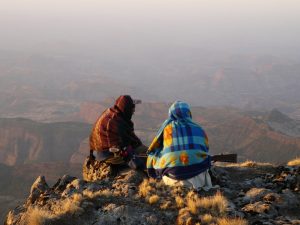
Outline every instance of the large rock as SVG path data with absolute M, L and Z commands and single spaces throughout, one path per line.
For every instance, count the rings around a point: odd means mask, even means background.
M 48 184 L 47 184 L 44 176 L 39 176 L 33 184 L 30 191 L 30 195 L 28 199 L 28 203 L 31 204 L 33 204 L 39 197 L 42 194 L 48 190 L 49 190 L 49 188 Z

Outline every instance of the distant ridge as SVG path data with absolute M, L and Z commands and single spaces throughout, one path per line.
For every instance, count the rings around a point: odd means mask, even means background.
M 85 123 L 73 122 L 42 123 L 27 119 L 19 118 L 0 118 L 0 162 L 10 166 L 27 163 L 38 162 L 49 162 L 53 161 L 68 162 L 71 156 L 79 147 L 82 140 L 89 135 L 91 125 Z
M 269 122 L 277 122 L 281 123 L 288 122 L 292 122 L 293 120 L 289 117 L 281 112 L 277 109 L 276 108 L 272 110 L 271 109 L 270 113 L 269 113 L 265 116 L 265 120 Z

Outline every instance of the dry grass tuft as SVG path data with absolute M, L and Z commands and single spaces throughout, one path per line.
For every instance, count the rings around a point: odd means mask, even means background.
M 178 208 L 183 208 L 184 206 L 184 199 L 182 197 L 178 196 L 176 196 L 175 199 L 177 207 Z
M 51 212 L 44 210 L 40 209 L 33 207 L 35 208 L 31 208 L 28 210 L 26 220 L 27 224 L 34 225 L 41 225 L 45 223 L 45 222 L 54 218 L 56 216 L 51 213 Z
M 190 212 L 195 215 L 198 214 L 198 206 L 199 202 L 196 200 L 192 199 L 188 199 L 187 202 L 187 206 Z
M 112 196 L 114 194 L 108 189 L 103 189 L 105 190 L 100 190 L 95 192 L 88 190 L 84 190 L 83 192 L 83 196 L 88 198 L 90 199 L 94 199 L 100 197 L 107 197 L 107 198 Z
M 148 201 L 149 201 L 150 204 L 154 204 L 158 202 L 160 197 L 157 195 L 153 195 L 151 196 L 150 196 Z
M 51 211 L 35 207 L 29 208 L 27 214 L 26 218 L 27 224 L 34 225 L 39 225 L 48 224 L 52 220 L 61 216 L 65 214 L 70 214 L 78 216 L 84 213 L 84 208 L 80 207 L 81 203 L 85 200 L 82 194 L 74 193 L 71 197 L 59 202 L 58 204 L 53 205 L 53 207 L 51 207 Z
M 145 197 L 151 192 L 152 188 L 148 179 L 144 179 L 142 183 L 140 184 L 139 189 L 139 194 L 140 196 L 145 198 Z
M 247 161 L 239 163 L 233 163 L 219 164 L 226 167 L 245 167 L 249 168 L 260 167 L 273 167 L 274 165 L 270 163 L 258 162 L 253 161 L 249 160 L 247 160 Z
M 95 198 L 98 194 L 100 192 L 96 191 L 98 192 L 93 192 L 89 190 L 84 190 L 83 192 L 83 196 L 88 198 L 91 199 Z
M 190 191 L 186 194 L 186 198 L 189 199 L 194 199 L 198 197 L 197 193 L 194 192 L 194 191 Z
M 192 217 L 189 217 L 186 222 L 186 225 L 191 225 L 195 224 Z
M 216 224 L 221 225 L 248 225 L 248 222 L 245 220 L 238 218 L 231 219 L 229 218 L 220 218 L 222 219 L 218 219 L 218 223 Z
M 298 157 L 292 160 L 287 163 L 288 166 L 300 166 L 300 157 Z
M 106 197 L 111 197 L 112 196 L 112 192 L 108 189 L 103 189 L 105 190 L 100 191 L 100 195 Z
M 208 198 L 212 201 L 211 202 L 210 205 L 211 209 L 216 210 L 218 214 L 219 213 L 223 214 L 225 213 L 228 206 L 228 202 L 226 198 L 219 192 L 216 192 L 218 193 L 214 196 Z
M 156 204 L 159 208 L 164 210 L 169 209 L 175 210 L 178 209 L 177 224 L 194 224 L 198 223 L 204 225 L 213 224 L 217 225 L 218 219 L 222 218 L 227 215 L 227 211 L 228 203 L 227 199 L 219 192 L 212 196 L 202 197 L 196 192 L 189 189 L 184 188 L 175 186 L 171 187 L 165 185 L 161 182 L 157 182 L 151 179 L 145 179 L 139 187 L 139 196 L 145 199 L 145 201 L 152 205 Z
M 190 212 L 195 215 L 199 213 L 200 210 L 206 212 L 212 213 L 214 215 L 224 215 L 229 202 L 227 200 L 219 191 L 216 195 L 207 197 L 200 198 L 197 196 L 191 196 L 193 197 L 187 199 L 187 206 Z
M 172 202 L 170 201 L 166 201 L 164 202 L 160 205 L 160 208 L 164 210 L 171 208 L 172 208 Z
M 81 215 L 84 211 L 80 206 L 81 202 L 77 201 L 73 201 L 72 199 L 65 199 L 61 204 L 61 211 L 55 212 L 54 213 L 59 215 L 66 214 L 70 214 Z
M 204 214 L 204 215 L 199 218 L 201 218 L 201 222 L 208 224 L 211 224 L 213 220 L 213 216 L 210 214 Z
M 274 166 L 270 163 L 266 163 L 258 162 L 248 160 L 239 164 L 240 167 L 261 167 L 270 166 Z
M 83 199 L 83 195 L 79 193 L 76 193 L 72 195 L 72 198 L 74 202 L 81 202 Z
M 176 224 L 181 225 L 188 224 L 186 223 L 189 219 L 189 221 L 192 221 L 192 217 L 189 210 L 186 208 L 182 208 L 184 209 L 180 209 L 178 215 L 177 219 L 177 223 Z

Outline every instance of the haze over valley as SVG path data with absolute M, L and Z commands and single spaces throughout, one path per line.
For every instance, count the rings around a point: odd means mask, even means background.
M 34 179 L 42 172 L 50 183 L 66 173 L 76 176 L 81 176 L 81 164 L 89 152 L 88 137 L 93 123 L 106 108 L 112 106 L 118 95 L 127 94 L 142 101 L 133 117 L 137 134 L 148 146 L 162 122 L 167 118 L 168 108 L 173 101 L 182 100 L 191 104 L 193 117 L 208 133 L 211 153 L 237 152 L 239 161 L 251 160 L 281 164 L 300 155 L 300 13 L 300 4 L 295 0 L 283 2 L 279 0 L 251 1 L 226 0 L 221 2 L 216 0 L 196 0 L 137 1 L 133 0 L 117 1 L 71 1 L 3 0 L 0 9 L 0 181 L 0 216 L 2 220 L 8 209 L 16 206 L 27 194 Z

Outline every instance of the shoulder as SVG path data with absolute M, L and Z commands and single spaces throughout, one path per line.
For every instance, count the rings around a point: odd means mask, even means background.
M 207 136 L 205 131 L 200 125 L 195 123 L 196 124 L 194 124 L 191 126 L 194 133 L 198 133 L 196 134 L 204 137 L 206 137 Z

